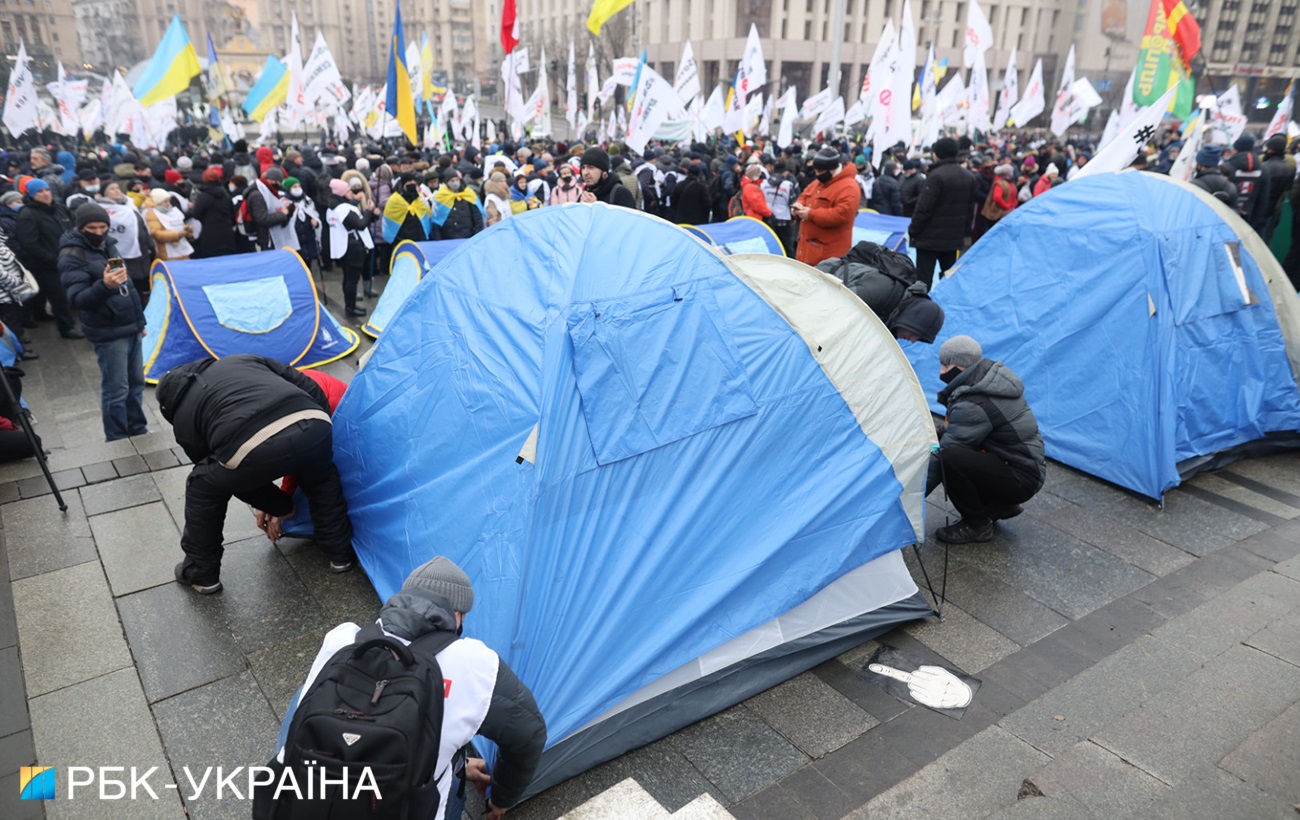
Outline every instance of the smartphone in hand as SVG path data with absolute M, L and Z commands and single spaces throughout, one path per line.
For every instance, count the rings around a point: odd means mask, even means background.
M 107 263 L 111 271 L 125 271 L 125 264 L 123 259 L 118 257 L 114 257 L 107 260 Z M 129 296 L 129 291 L 124 281 L 118 288 L 119 294 L 123 296 Z

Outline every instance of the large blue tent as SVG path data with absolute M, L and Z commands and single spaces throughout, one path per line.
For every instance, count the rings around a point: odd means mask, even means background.
M 898 550 L 923 538 L 923 478 L 934 433 L 924 398 L 901 351 L 878 320 L 843 286 L 792 260 L 768 255 L 723 256 L 662 220 L 629 209 L 584 205 L 522 213 L 467 241 L 420 283 L 388 325 L 335 414 L 335 452 L 355 528 L 355 547 L 381 598 L 394 593 L 412 568 L 440 553 L 460 563 L 474 581 L 477 602 L 466 630 L 499 652 L 534 692 L 548 723 L 549 743 L 533 792 L 729 706 L 904 621 L 929 614 Z
M 979 340 L 987 357 L 1004 361 L 1023 379 L 1051 458 L 1155 499 L 1188 473 L 1220 461 L 1225 454 L 1252 441 L 1292 441 L 1300 427 L 1300 396 L 1295 375 L 1300 371 L 1300 300 L 1262 241 L 1236 214 L 1197 188 L 1153 174 L 1128 172 L 1074 180 L 1022 205 L 985 235 L 931 291 L 947 319 L 934 345 L 911 344 L 906 351 L 930 397 L 939 391 L 937 351 L 946 339 L 963 333 Z
M 727 255 L 734 255 L 744 253 L 765 253 L 784 256 L 784 250 L 776 233 L 764 221 L 748 216 L 736 216 L 722 222 L 699 225 L 680 225 L 683 229 L 705 242 L 717 248 Z
M 196 260 L 156 261 L 151 272 L 151 296 L 145 311 L 147 326 L 142 346 L 146 381 L 154 383 L 173 367 L 210 356 L 218 358 L 245 352 L 264 356 L 301 368 L 316 367 L 347 356 L 360 344 L 359 334 L 341 325 L 317 300 L 316 286 L 306 265 L 294 250 L 279 251 L 225 256 Z
M 460 239 L 449 239 L 440 241 L 418 242 L 403 240 L 393 250 L 388 278 L 381 296 L 361 329 L 370 336 L 377 338 L 400 307 L 428 271 L 466 240 Z

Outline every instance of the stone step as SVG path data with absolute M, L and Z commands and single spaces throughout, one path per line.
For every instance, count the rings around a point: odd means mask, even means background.
M 669 812 L 632 778 L 627 778 L 562 816 L 559 820 L 734 820 L 734 816 L 730 813 L 710 795 L 704 794 L 674 813 Z

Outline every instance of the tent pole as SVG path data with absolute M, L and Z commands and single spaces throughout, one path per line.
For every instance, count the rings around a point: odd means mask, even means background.
M 27 408 L 23 407 L 14 393 L 9 381 L 9 370 L 17 370 L 21 374 L 21 369 L 5 367 L 0 375 L 0 379 L 7 399 L 16 409 L 19 423 L 25 433 L 34 455 L 51 490 L 61 512 L 66 512 L 68 508 L 50 472 L 43 449 L 32 428 L 32 421 L 30 412 Z

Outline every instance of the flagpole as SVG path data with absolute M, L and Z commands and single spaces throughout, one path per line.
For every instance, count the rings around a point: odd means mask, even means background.
M 832 100 L 840 96 L 841 76 L 841 53 L 845 12 L 845 0 L 834 0 L 834 5 L 832 21 L 832 43 L 830 72 L 828 76 L 829 84 L 832 89 Z M 835 124 L 831 124 L 827 136 L 833 136 L 835 129 Z

